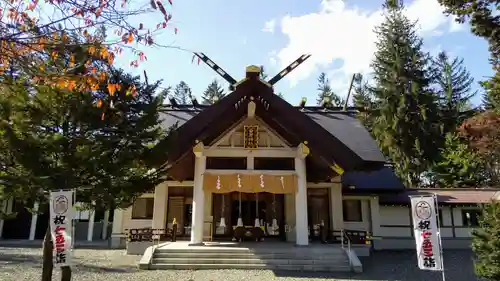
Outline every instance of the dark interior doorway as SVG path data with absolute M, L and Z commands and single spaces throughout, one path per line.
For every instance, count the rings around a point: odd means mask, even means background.
M 4 239 L 29 239 L 29 234 L 31 225 L 32 215 L 25 207 L 23 204 L 13 201 L 12 211 L 18 214 L 12 219 L 6 219 L 4 222 L 2 237 Z
M 312 188 L 307 190 L 308 196 L 308 216 L 309 234 L 309 238 L 314 241 L 321 241 L 321 226 L 322 224 L 327 232 L 330 228 L 330 215 L 331 211 L 330 204 L 329 188 Z
M 41 206 L 41 210 L 44 212 L 38 214 L 36 228 L 35 235 L 35 239 L 43 239 L 47 230 L 49 226 L 49 221 L 50 215 L 48 203 L 43 206 Z

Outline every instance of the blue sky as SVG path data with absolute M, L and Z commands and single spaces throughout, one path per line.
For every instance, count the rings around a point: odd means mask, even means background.
M 237 80 L 243 78 L 245 67 L 251 64 L 264 65 L 268 74 L 272 76 L 303 53 L 307 52 L 313 54 L 310 60 L 276 85 L 276 91 L 281 92 L 290 103 L 297 104 L 302 97 L 307 97 L 310 105 L 314 104 L 316 99 L 316 79 L 321 71 L 326 72 L 334 89 L 341 95 L 346 95 L 349 77 L 356 72 L 368 74 L 370 61 L 374 50 L 372 28 L 382 20 L 379 11 L 383 0 L 319 0 L 315 1 L 281 0 L 265 1 L 261 0 L 245 1 L 214 0 L 210 1 L 192 0 L 173 0 L 173 6 L 166 5 L 173 15 L 173 22 L 179 33 L 175 35 L 172 27 L 154 38 L 159 44 L 179 46 L 186 49 L 205 53 Z M 487 45 L 485 41 L 470 34 L 468 25 L 459 26 L 443 15 L 436 0 L 415 0 L 406 2 L 409 18 L 418 19 L 426 50 L 434 54 L 444 49 L 454 56 L 463 57 L 468 68 L 477 82 L 492 74 L 488 61 Z M 118 65 L 129 71 L 139 74 L 146 70 L 150 80 L 163 79 L 163 86 L 174 85 L 183 80 L 189 84 L 195 94 L 199 96 L 210 82 L 216 78 L 227 88 L 227 84 L 216 73 L 203 63 L 199 65 L 191 63 L 192 54 L 175 49 L 147 48 L 145 52 L 149 60 L 134 70 L 128 66 L 132 56 L 126 54 L 118 58 Z M 136 23 L 142 22 L 146 26 L 155 26 L 161 19 L 158 14 L 132 19 Z M 481 97 L 477 97 L 473 103 L 478 103 Z

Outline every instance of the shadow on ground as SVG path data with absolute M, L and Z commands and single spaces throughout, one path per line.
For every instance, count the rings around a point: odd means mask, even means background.
M 74 262 L 73 271 L 82 271 L 100 273 L 132 273 L 138 271 L 137 267 L 135 265 L 111 266 L 113 267 L 105 266 L 101 266 L 89 263 L 84 259 L 77 258 L 73 258 L 72 262 Z M 7 254 L 3 253 L 0 257 L 0 264 L 7 264 L 16 265 L 29 266 L 33 268 L 42 268 L 42 257 L 39 255 L 8 254 Z
M 309 279 L 319 279 L 323 278 L 328 279 L 364 280 L 383 281 L 437 281 L 442 280 L 442 276 L 441 272 L 437 272 L 423 271 L 418 268 L 416 262 L 416 255 L 414 251 L 378 251 L 373 253 L 371 257 L 366 257 L 360 258 L 363 265 L 363 273 L 333 273 L 278 271 L 274 272 L 277 277 L 289 277 Z M 473 253 L 469 250 L 451 250 L 445 252 L 444 257 L 446 279 L 456 281 L 480 281 L 474 274 L 473 261 Z

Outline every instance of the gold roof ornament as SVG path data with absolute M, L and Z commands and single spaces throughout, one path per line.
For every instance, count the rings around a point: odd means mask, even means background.
M 261 71 L 261 67 L 255 65 L 251 65 L 246 67 L 246 72 L 256 73 L 260 73 Z
M 331 169 L 339 175 L 342 175 L 344 172 L 343 168 L 341 168 L 338 164 L 334 163 L 334 164 L 330 166 Z

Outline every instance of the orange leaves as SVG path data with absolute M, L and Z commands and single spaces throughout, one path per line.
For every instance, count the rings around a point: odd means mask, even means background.
M 95 13 L 96 18 L 98 18 L 102 12 L 104 10 L 102 8 L 98 8 L 96 12 Z
M 92 56 L 93 55 L 95 55 L 96 51 L 96 47 L 92 46 L 91 45 L 88 49 L 88 53 Z
M 115 56 L 114 53 L 110 52 L 107 58 L 108 60 L 108 64 L 110 64 L 110 65 L 114 63 Z
M 108 87 L 108 91 L 109 95 L 114 96 L 115 92 L 120 90 L 121 88 L 120 84 L 113 84 L 109 83 L 107 89 Z
M 107 59 L 109 55 L 109 52 L 107 48 L 103 47 L 103 49 L 102 47 L 99 53 L 101 58 L 103 59 Z
M 71 68 L 72 67 L 75 65 L 75 59 L 74 55 L 71 55 L 70 57 L 68 66 Z

